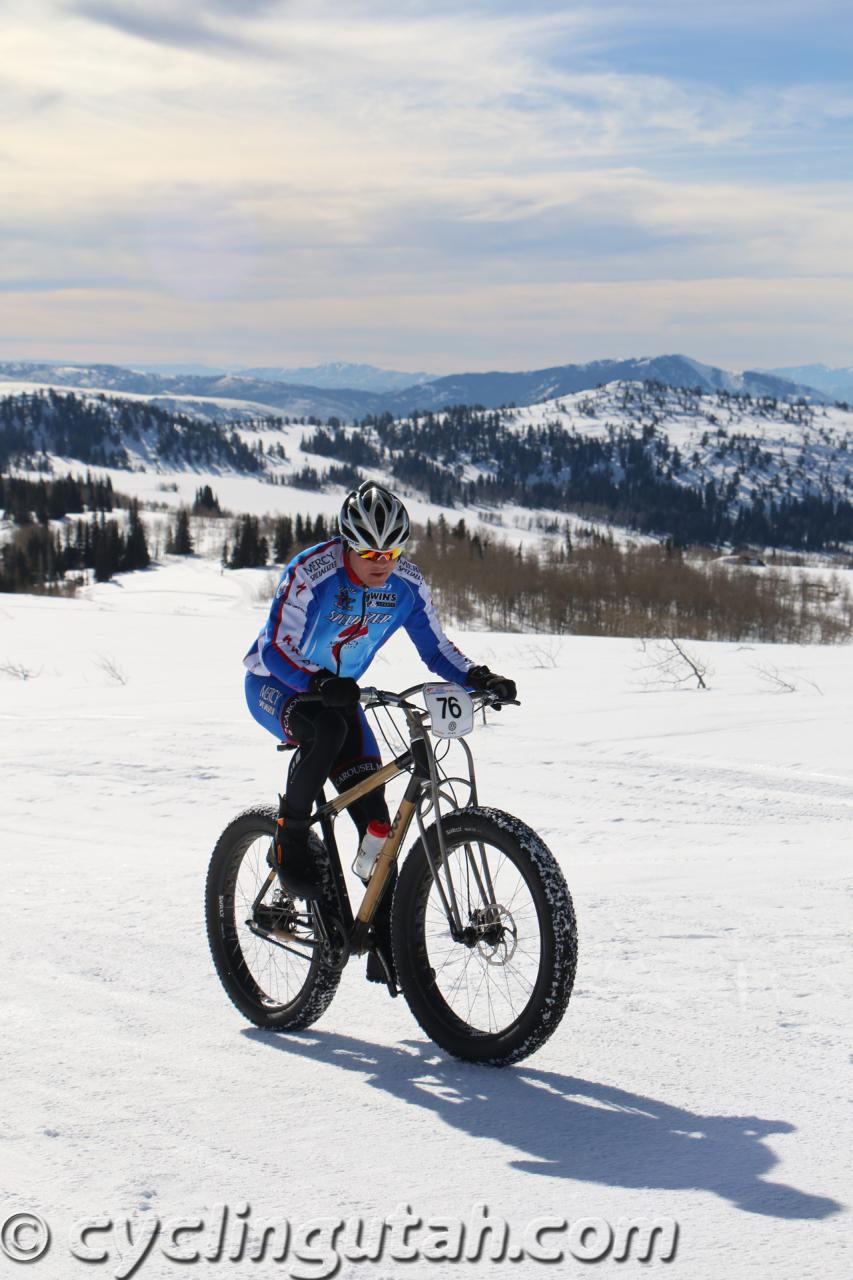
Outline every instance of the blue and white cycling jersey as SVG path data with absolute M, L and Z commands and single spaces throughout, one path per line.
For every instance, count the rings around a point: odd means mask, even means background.
M 438 620 L 426 582 L 418 568 L 402 556 L 381 589 L 363 585 L 349 570 L 340 536 L 297 554 L 283 570 L 265 626 L 243 661 L 252 674 L 272 677 L 294 690 L 306 690 L 313 675 L 322 668 L 357 680 L 366 670 L 379 648 L 402 626 L 410 636 L 426 666 L 443 680 L 462 682 L 473 663 L 447 638 Z

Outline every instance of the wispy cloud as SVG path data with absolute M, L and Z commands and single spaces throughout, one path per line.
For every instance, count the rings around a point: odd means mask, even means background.
M 213 53 L 230 58 L 245 57 L 265 58 L 273 56 L 268 47 L 245 37 L 241 32 L 235 31 L 233 21 L 226 23 L 215 21 L 216 17 L 228 17 L 228 10 L 221 4 L 194 10 L 192 6 L 177 8 L 172 4 L 163 7 L 150 3 L 137 3 L 132 0 L 75 0 L 68 10 L 73 14 L 114 29 L 121 34 L 166 46 Z M 270 6 L 250 3 L 246 8 L 250 14 L 263 12 Z
M 356 302 L 381 293 L 388 343 L 407 333 L 410 310 L 441 323 L 431 299 L 455 297 L 483 344 L 476 364 L 495 364 L 494 290 L 518 290 L 525 306 L 525 343 L 535 343 L 536 296 L 543 297 L 541 339 L 553 332 L 552 291 L 589 300 L 599 288 L 616 335 L 635 332 L 611 301 L 620 286 L 636 301 L 639 288 L 679 291 L 689 280 L 706 300 L 707 332 L 732 333 L 711 280 L 812 280 L 853 272 L 853 189 L 833 163 L 849 141 L 853 96 L 845 84 L 821 85 L 807 78 L 734 88 L 707 75 L 688 84 L 675 65 L 652 73 L 626 69 L 609 49 L 656 24 L 690 23 L 692 42 L 712 10 L 682 12 L 665 0 L 642 6 L 493 3 L 485 4 L 320 0 L 164 3 L 129 0 L 13 0 L 7 31 L 10 53 L 0 90 L 0 107 L 17 120 L 3 144 L 13 181 L 0 184 L 0 288 L 37 299 L 46 285 L 54 295 L 108 299 L 124 289 L 148 315 L 155 296 L 189 316 L 196 301 L 223 302 L 200 322 L 212 345 L 218 333 L 244 345 L 251 327 L 259 349 L 298 300 L 303 315 L 321 315 L 339 345 Z M 770 5 L 719 3 L 715 21 L 733 26 L 768 19 Z M 436 368 L 441 336 L 420 326 L 417 337 Z M 806 6 L 773 2 L 777 23 L 802 19 Z M 355 332 L 343 347 L 317 341 L 314 357 L 354 352 Z M 445 346 L 444 364 L 456 362 L 461 347 L 456 332 Z M 790 155 L 809 161 L 809 182 L 799 181 Z M 67 312 L 50 305 L 50 322 Z

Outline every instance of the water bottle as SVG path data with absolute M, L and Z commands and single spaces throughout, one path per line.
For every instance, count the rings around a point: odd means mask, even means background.
M 382 847 L 390 832 L 390 823 L 378 821 L 371 821 L 362 840 L 352 866 L 354 872 L 366 883 L 370 876 L 376 859 Z

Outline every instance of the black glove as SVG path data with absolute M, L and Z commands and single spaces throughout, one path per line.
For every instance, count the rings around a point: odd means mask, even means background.
M 517 696 L 516 683 L 510 678 L 494 674 L 487 666 L 476 666 L 469 669 L 466 680 L 469 686 L 476 691 L 488 692 L 493 693 L 503 701 L 515 701 Z
M 358 705 L 361 691 L 359 685 L 353 678 L 336 676 L 326 670 L 322 670 L 314 675 L 311 679 L 310 684 L 311 691 L 319 694 L 323 703 L 326 707 L 344 710 L 350 710 Z

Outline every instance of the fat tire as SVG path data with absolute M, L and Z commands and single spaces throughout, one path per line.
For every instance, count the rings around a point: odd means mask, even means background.
M 294 1031 L 307 1028 L 320 1018 L 332 1001 L 342 973 L 323 959 L 318 951 L 314 953 L 303 985 L 291 1001 L 282 1005 L 275 1005 L 261 998 L 262 993 L 249 970 L 240 947 L 234 917 L 234 888 L 242 859 L 252 842 L 259 838 L 272 840 L 278 811 L 270 806 L 245 810 L 227 826 L 219 838 L 212 854 L 206 882 L 205 905 L 207 933 L 211 953 L 216 971 L 228 996 L 240 1013 L 257 1026 L 276 1031 Z M 310 831 L 309 840 L 313 852 L 325 861 L 325 849 L 318 837 Z M 330 892 L 328 885 L 324 891 L 328 899 Z
M 435 983 L 424 933 L 424 919 L 433 875 L 420 839 L 411 847 L 400 873 L 392 905 L 392 945 L 401 990 L 416 1020 L 429 1037 L 450 1054 L 462 1060 L 500 1067 L 518 1062 L 542 1046 L 559 1025 L 570 1000 L 577 964 L 577 927 L 571 896 L 559 864 L 537 834 L 517 818 L 496 809 L 473 806 L 447 814 L 442 821 L 449 851 L 462 844 L 482 842 L 503 852 L 522 876 L 536 907 L 542 946 L 539 970 L 530 1000 L 515 1021 L 497 1033 L 483 1032 L 463 1021 L 445 1001 Z M 431 856 L 437 868 L 442 862 L 437 830 L 434 824 L 425 832 Z

